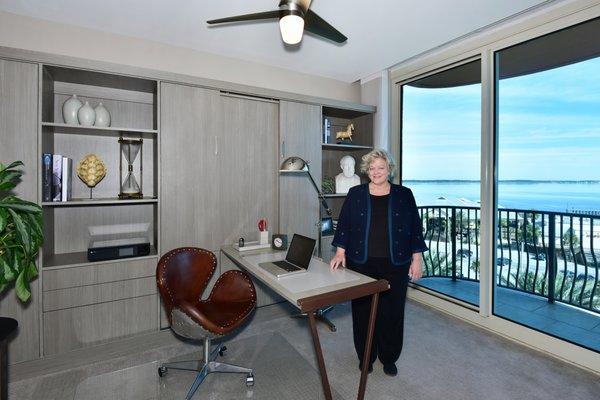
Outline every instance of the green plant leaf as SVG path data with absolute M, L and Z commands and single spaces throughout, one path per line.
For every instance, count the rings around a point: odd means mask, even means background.
M 7 209 L 11 215 L 19 236 L 20 241 L 21 241 L 26 253 L 30 252 L 30 239 L 28 234 L 27 229 L 20 215 L 11 209 Z
M 43 243 L 43 232 L 41 224 L 42 223 L 40 214 L 33 214 L 29 213 L 31 214 L 27 214 L 30 224 L 32 235 L 32 249 L 39 248 Z
M 3 232 L 6 227 L 8 223 L 8 211 L 0 208 L 0 233 Z
M 23 162 L 21 161 L 16 161 L 6 166 L 4 166 L 0 164 L 0 173 L 5 172 L 3 171 L 13 169 L 19 166 L 24 166 Z
M 16 183 L 18 179 L 22 174 L 20 171 L 2 171 L 4 172 L 0 174 L 0 184 L 9 183 L 17 184 Z
M 7 203 L 0 203 L 0 208 L 10 209 L 20 211 L 31 213 L 41 212 L 41 208 L 37 205 L 33 204 L 29 204 Z
M 16 184 L 12 182 L 6 182 L 0 184 L 0 192 L 7 192 L 11 190 L 15 187 L 16 187 Z
M 31 295 L 29 283 L 26 277 L 26 271 L 24 268 L 19 274 L 16 281 L 15 286 L 16 293 L 18 298 L 23 302 L 27 302 Z
M 9 265 L 3 258 L 0 262 L 1 267 L 4 280 L 5 283 L 12 282 L 15 278 L 15 274 L 14 272 Z
M 38 276 L 38 270 L 36 265 L 34 261 L 31 261 L 28 266 L 27 269 L 27 276 L 29 282 Z
M 23 172 L 19 167 L 23 166 L 22 161 L 16 161 L 6 166 L 0 163 L 0 235 L 1 241 L 0 246 L 0 291 L 5 290 L 14 284 L 17 297 L 24 303 L 31 298 L 30 283 L 38 274 L 35 260 L 43 240 L 43 227 L 42 210 L 40 206 L 34 203 L 23 200 L 7 191 L 18 185 Z

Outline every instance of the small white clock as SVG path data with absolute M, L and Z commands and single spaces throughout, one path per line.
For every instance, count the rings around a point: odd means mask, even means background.
M 287 235 L 283 234 L 274 234 L 272 238 L 272 245 L 271 247 L 276 250 L 283 250 L 287 249 Z

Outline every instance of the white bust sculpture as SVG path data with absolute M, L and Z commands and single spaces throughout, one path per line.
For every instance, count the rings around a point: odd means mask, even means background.
M 360 185 L 360 177 L 354 173 L 355 171 L 355 161 L 353 157 L 349 155 L 343 156 L 340 161 L 340 166 L 343 172 L 339 174 L 335 177 L 336 187 L 336 193 L 347 193 L 351 187 L 355 186 Z

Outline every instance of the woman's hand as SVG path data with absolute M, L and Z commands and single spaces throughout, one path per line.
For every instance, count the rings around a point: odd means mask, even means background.
M 330 263 L 331 270 L 332 269 L 336 269 L 340 267 L 341 266 L 345 268 L 346 266 L 345 249 L 341 248 L 338 247 L 335 255 L 332 259 Z
M 411 277 L 411 281 L 414 282 L 418 280 L 422 277 L 422 253 L 414 253 L 412 259 L 409 269 L 409 274 Z

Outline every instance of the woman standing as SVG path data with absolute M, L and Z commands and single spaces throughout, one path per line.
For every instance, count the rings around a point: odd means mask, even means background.
M 404 309 L 409 276 L 414 282 L 422 277 L 422 252 L 428 250 L 423 238 L 421 222 L 412 192 L 406 187 L 390 183 L 389 178 L 395 167 L 394 161 L 385 150 L 373 150 L 362 158 L 361 171 L 368 174 L 370 183 L 352 187 L 348 193 L 341 211 L 332 245 L 338 248 L 330 264 L 333 269 L 342 266 L 376 279 L 386 279 L 390 285 L 390 289 L 380 294 L 370 361 L 368 371 L 372 372 L 372 365 L 377 357 L 382 362 L 384 372 L 391 376 L 397 375 L 397 368 L 395 364 L 401 353 L 403 341 Z M 359 369 L 365 347 L 370 308 L 370 296 L 352 300 L 353 334 L 355 347 L 359 360 Z

